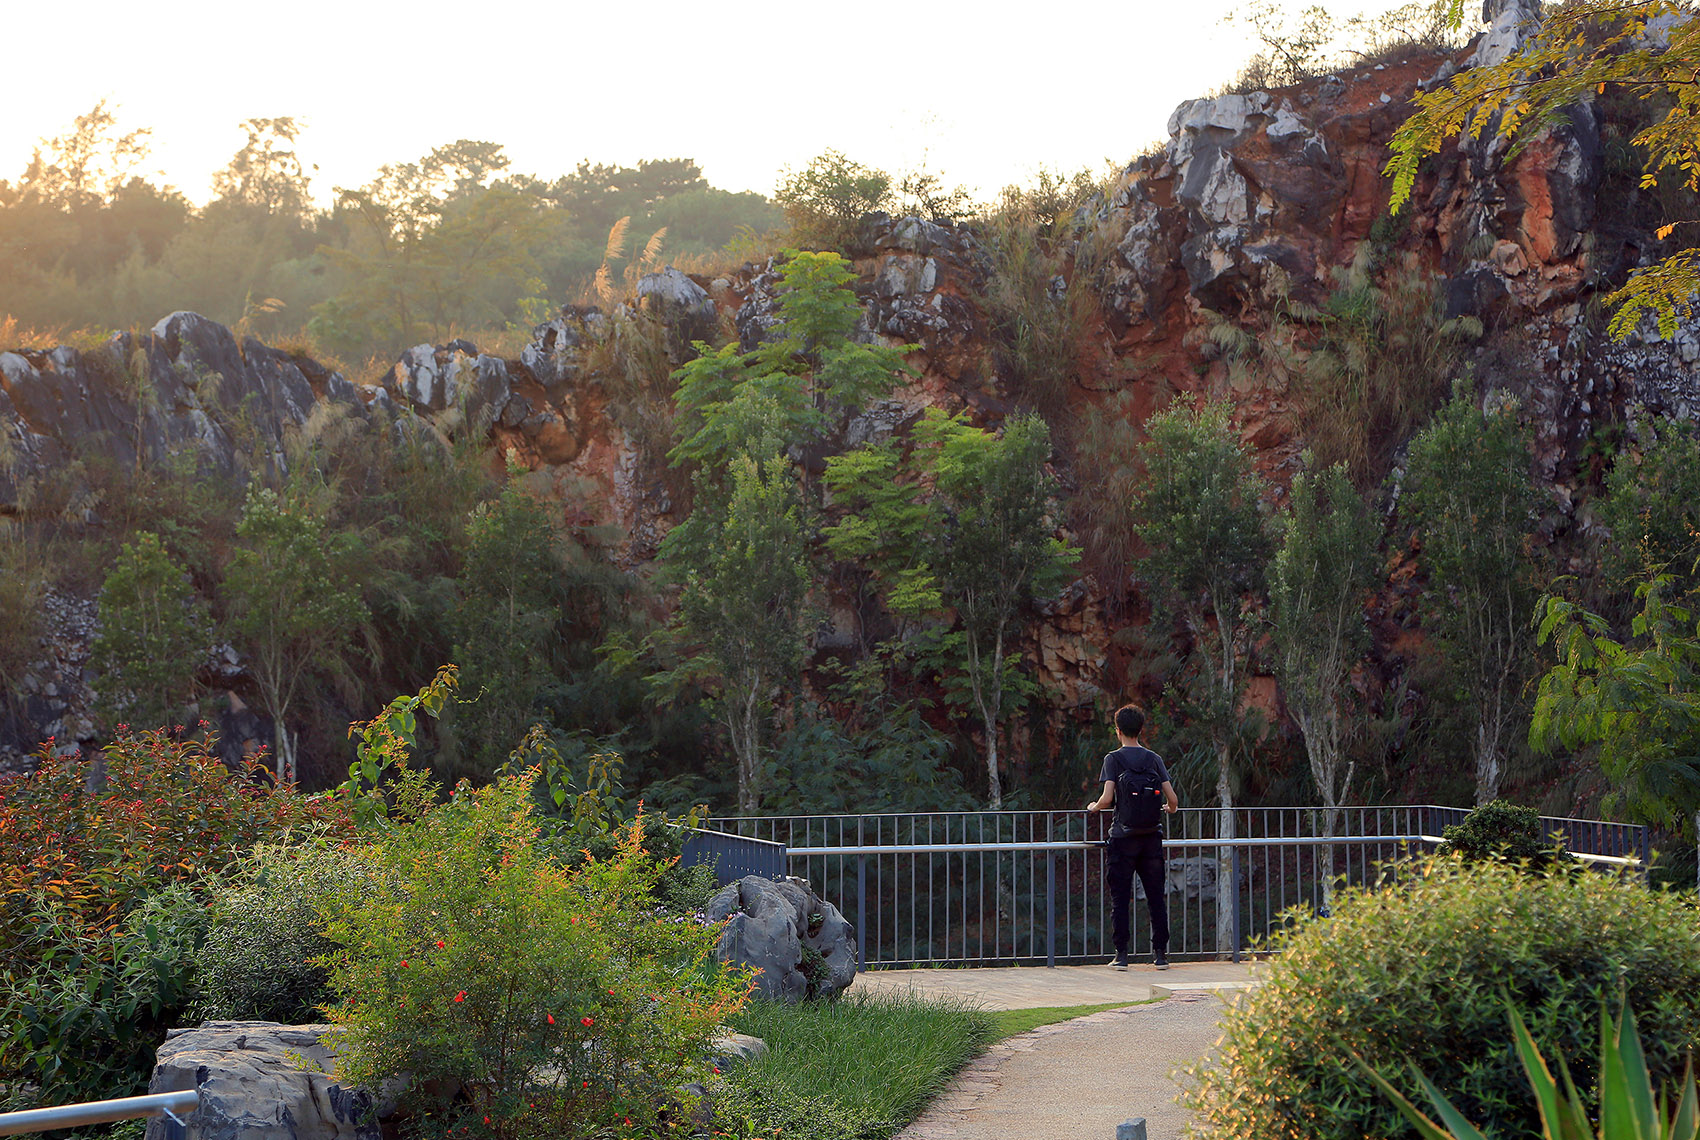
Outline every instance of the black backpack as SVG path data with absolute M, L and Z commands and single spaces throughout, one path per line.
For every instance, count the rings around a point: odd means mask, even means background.
M 1163 798 L 1161 788 L 1162 782 L 1154 766 L 1131 767 L 1125 760 L 1115 779 L 1116 788 L 1113 821 L 1111 832 L 1112 837 L 1159 832 L 1161 825 Z

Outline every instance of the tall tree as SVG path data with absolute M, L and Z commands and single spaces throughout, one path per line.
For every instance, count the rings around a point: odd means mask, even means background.
M 532 244 L 540 232 L 540 198 L 491 180 L 509 164 L 498 145 L 461 139 L 435 149 L 418 162 L 383 166 L 375 182 L 358 190 L 339 189 L 336 215 L 351 233 L 347 249 L 323 249 L 348 275 L 344 290 L 320 306 L 309 327 L 338 347 L 357 347 L 380 343 L 393 350 L 426 339 L 446 340 L 458 330 L 503 321 L 532 286 L 538 271 Z
M 1664 177 L 1690 191 L 1700 191 L 1700 87 L 1694 82 L 1695 62 L 1700 58 L 1700 18 L 1690 5 L 1672 0 L 1572 0 L 1549 8 L 1520 49 L 1493 66 L 1469 68 L 1414 99 L 1418 110 L 1396 130 L 1386 171 L 1393 179 L 1390 209 L 1396 212 L 1412 193 L 1421 163 L 1452 137 L 1494 134 L 1511 140 L 1511 157 L 1547 127 L 1564 119 L 1573 106 L 1615 89 L 1646 99 L 1661 112 L 1631 140 L 1645 155 L 1642 186 L 1653 189 Z M 1655 313 L 1663 337 L 1674 335 L 1678 313 L 1690 313 L 1700 285 L 1700 253 L 1691 234 L 1683 233 L 1679 248 L 1633 276 L 1605 302 L 1616 309 L 1609 328 L 1616 337 L 1627 337 L 1646 313 Z M 1665 241 L 1678 228 L 1700 224 L 1700 219 L 1684 218 L 1663 227 L 1656 236 Z M 1448 0 L 1447 13 L 1454 28 L 1462 23 L 1465 0 Z
M 955 613 L 958 628 L 945 635 L 946 659 L 957 662 L 984 735 L 990 806 L 995 810 L 1002 805 L 1003 787 L 999 755 L 1000 730 L 1008 698 L 1019 685 L 1015 649 L 1023 607 L 1064 583 L 1079 553 L 1055 537 L 1056 526 L 1049 514 L 1055 483 L 1045 468 L 1051 449 L 1048 427 L 1036 414 L 1010 419 L 998 433 L 975 428 L 962 419 L 931 408 L 915 430 L 919 467 L 935 489 L 930 502 L 927 549 L 941 604 Z
M 237 531 L 239 546 L 233 551 L 221 593 L 226 612 L 226 630 L 243 653 L 260 692 L 262 708 L 273 721 L 277 779 L 292 782 L 297 778 L 297 756 L 287 722 L 313 671 L 343 669 L 356 625 L 367 616 L 356 585 L 346 572 L 350 536 L 329 531 L 320 516 L 305 503 L 286 500 L 270 489 L 256 489 L 249 493 Z
M 1401 510 L 1419 534 L 1422 563 L 1438 602 L 1432 609 L 1436 626 L 1475 723 L 1473 752 L 1476 802 L 1483 805 L 1497 797 L 1504 776 L 1511 724 L 1522 714 L 1520 696 L 1531 640 L 1530 616 L 1535 598 L 1530 540 L 1537 498 L 1530 472 L 1530 443 L 1515 403 L 1507 401 L 1485 411 L 1462 380 L 1450 400 L 1413 441 Z
M 99 631 L 92 646 L 91 659 L 99 674 L 95 687 L 102 715 L 112 723 L 126 722 L 140 728 L 167 728 L 195 693 L 196 671 L 210 646 L 210 622 L 205 603 L 197 598 L 185 572 L 171 560 L 158 535 L 144 531 L 123 546 L 103 584 L 98 601 Z
M 560 539 L 543 504 L 511 483 L 496 502 L 479 505 L 467 521 L 467 549 L 454 616 L 456 661 L 463 667 L 462 696 L 455 721 L 468 732 L 464 747 L 480 775 L 487 778 L 509 756 L 531 719 L 536 696 L 555 671 L 553 658 L 561 640 L 563 568 Z
M 748 453 L 730 459 L 727 472 L 728 494 L 723 511 L 700 509 L 664 539 L 661 558 L 682 580 L 683 587 L 670 633 L 687 654 L 681 665 L 654 679 L 665 686 L 694 679 L 714 691 L 717 713 L 728 734 L 736 762 L 739 811 L 747 815 L 759 811 L 764 790 L 763 726 L 779 689 L 796 677 L 807 641 L 810 579 L 802 512 L 788 464 L 774 456 L 763 462 Z
M 1602 544 L 1600 564 L 1608 577 L 1607 589 L 1627 595 L 1627 584 L 1667 574 L 1672 580 L 1666 596 L 1679 599 L 1700 585 L 1700 438 L 1691 425 L 1678 421 L 1646 420 L 1640 424 L 1643 446 L 1636 452 L 1620 450 L 1606 479 L 1606 494 L 1595 502 L 1599 517 L 1610 530 L 1610 539 Z M 1656 429 L 1658 436 L 1650 441 L 1646 437 Z
M 251 118 L 243 121 L 241 128 L 247 136 L 244 146 L 235 153 L 226 167 L 214 175 L 212 189 L 218 199 L 256 208 L 273 215 L 290 218 L 303 218 L 311 209 L 310 180 L 295 150 L 295 142 L 301 127 L 288 116 L 275 118 Z
M 1250 455 L 1230 424 L 1226 404 L 1208 403 L 1197 409 L 1177 405 L 1149 420 L 1146 439 L 1136 453 L 1147 474 L 1131 505 L 1140 538 L 1150 551 L 1139 568 L 1151 586 L 1154 603 L 1184 628 L 1201 663 L 1205 686 L 1199 705 L 1217 757 L 1218 836 L 1234 836 L 1234 742 L 1245 682 L 1245 663 L 1254 626 L 1246 599 L 1260 591 L 1270 552 L 1269 532 L 1262 504 L 1264 482 L 1252 466 Z M 1217 942 L 1220 950 L 1232 947 L 1233 915 L 1227 907 L 1217 909 Z M 1219 882 L 1231 875 L 1231 857 L 1225 848 L 1219 863 Z
M 1338 807 L 1349 797 L 1354 766 L 1343 758 L 1352 668 L 1368 647 L 1369 637 L 1362 607 L 1373 583 L 1379 529 L 1353 485 L 1346 465 L 1337 463 L 1316 474 L 1301 471 L 1293 480 L 1281 544 L 1269 569 L 1269 589 L 1277 668 L 1288 705 L 1304 737 L 1311 773 L 1324 806 L 1323 835 L 1334 835 Z

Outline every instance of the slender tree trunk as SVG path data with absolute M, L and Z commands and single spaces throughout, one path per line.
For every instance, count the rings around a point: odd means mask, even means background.
M 1234 914 L 1233 847 L 1223 847 L 1219 849 L 1216 887 L 1216 941 L 1218 953 L 1231 953 L 1234 949 Z M 1230 839 L 1235 837 L 1232 790 L 1229 769 L 1231 745 L 1227 737 L 1218 740 L 1218 771 L 1217 788 L 1218 812 L 1217 839 Z

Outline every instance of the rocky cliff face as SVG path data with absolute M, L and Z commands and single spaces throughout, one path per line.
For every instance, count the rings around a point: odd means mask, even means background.
M 1472 314 L 1517 355 L 1504 369 L 1478 349 L 1479 375 L 1520 398 L 1536 430 L 1539 472 L 1555 494 L 1542 534 L 1564 543 L 1590 529 L 1577 504 L 1579 448 L 1603 419 L 1635 425 L 1649 415 L 1700 417 L 1700 328 L 1685 326 L 1670 342 L 1645 329 L 1621 345 L 1606 337 L 1589 298 L 1650 256 L 1655 244 L 1627 202 L 1603 191 L 1602 110 L 1584 104 L 1512 159 L 1498 138 L 1447 149 L 1428 165 L 1398 226 L 1386 223 L 1388 142 L 1414 93 L 1475 58 L 1464 51 L 1332 75 L 1297 87 L 1186 101 L 1171 116 L 1166 147 L 1135 162 L 1076 218 L 1072 271 L 1099 299 L 1067 405 L 1073 411 L 1113 405 L 1138 421 L 1172 398 L 1227 397 L 1264 470 L 1284 486 L 1304 445 L 1291 391 L 1234 377 L 1208 345 L 1207 329 L 1224 319 L 1250 326 L 1275 275 L 1297 300 L 1318 304 L 1366 246 L 1439 283 L 1448 317 Z M 541 327 L 516 361 L 496 358 L 463 341 L 408 350 L 388 376 L 360 383 L 184 312 L 165 318 L 147 337 L 119 337 L 102 351 L 0 352 L 0 513 L 15 512 L 30 482 L 93 441 L 123 462 L 188 448 L 209 479 L 288 464 L 283 439 L 326 404 L 366 418 L 383 408 L 398 431 L 478 435 L 552 486 L 567 525 L 617 533 L 611 557 L 641 574 L 686 504 L 609 359 L 610 316 L 572 308 Z M 995 425 L 1014 405 L 982 298 L 990 259 L 970 228 L 872 216 L 853 247 L 868 336 L 921 346 L 910 362 L 921 375 L 857 420 L 848 443 L 889 433 L 934 405 Z M 1062 718 L 1128 682 L 1111 653 L 1111 612 L 1130 613 L 1127 576 L 1110 583 L 1086 577 L 1041 606 L 1027 649 Z M 777 274 L 766 264 L 721 277 L 696 280 L 670 269 L 640 282 L 636 309 L 661 330 L 669 363 L 679 363 L 691 342 L 730 328 L 749 349 L 775 322 Z M 73 650 L 35 675 L 37 714 L 80 734 L 86 688 Z M 1503 52 L 1507 46 L 1489 36 L 1473 52 Z

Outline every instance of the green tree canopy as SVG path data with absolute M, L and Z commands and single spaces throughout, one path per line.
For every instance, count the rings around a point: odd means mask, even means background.
M 1412 442 L 1401 512 L 1415 526 L 1434 598 L 1433 621 L 1476 727 L 1473 756 L 1477 804 L 1497 798 L 1505 770 L 1510 725 L 1522 714 L 1520 695 L 1530 647 L 1529 617 L 1534 599 L 1531 536 L 1538 499 L 1530 472 L 1530 442 L 1514 402 L 1505 401 L 1485 411 L 1465 381 L 1457 383 L 1452 398 Z
M 856 274 L 839 254 L 791 251 L 780 273 L 779 324 L 771 336 L 750 353 L 741 353 L 733 343 L 716 352 L 699 343 L 700 355 L 677 371 L 678 442 L 668 456 L 676 464 L 694 462 L 713 479 L 735 454 L 748 450 L 764 455 L 819 443 L 873 399 L 889 393 L 906 371 L 901 358 L 913 348 L 862 343 L 852 339 L 863 314 L 861 304 L 850 286 Z
M 1690 609 L 1667 600 L 1668 578 L 1654 578 L 1642 584 L 1636 593 L 1642 604 L 1627 641 L 1614 639 L 1604 618 L 1558 596 L 1543 597 L 1538 612 L 1538 641 L 1551 644 L 1559 661 L 1541 678 L 1531 720 L 1528 740 L 1534 750 L 1598 747 L 1601 768 L 1613 783 L 1607 804 L 1620 804 L 1642 821 L 1684 831 L 1700 843 L 1700 630 Z
M 287 722 L 313 671 L 345 669 L 354 629 L 366 616 L 366 608 L 347 572 L 353 536 L 328 530 L 319 514 L 306 503 L 288 500 L 269 489 L 254 489 L 247 497 L 221 594 L 226 613 L 225 630 L 243 654 L 258 687 L 264 712 L 273 719 L 277 778 L 283 782 L 296 780 L 297 758 Z
M 172 561 L 157 535 L 142 530 L 132 543 L 124 543 L 102 586 L 98 602 L 99 632 L 92 646 L 91 659 L 99 674 L 95 686 L 102 716 L 111 724 L 126 722 L 137 729 L 169 729 L 195 693 L 195 672 L 206 656 L 210 641 L 210 622 L 205 603 L 196 596 L 185 572 Z
M 1667 596 L 1680 597 L 1700 584 L 1700 437 L 1686 424 L 1667 421 L 1658 424 L 1659 436 L 1637 454 L 1620 451 L 1606 479 L 1606 494 L 1597 501 L 1598 518 L 1610 529 L 1610 539 L 1602 544 L 1601 563 L 1613 592 L 1629 583 L 1668 573 L 1672 582 Z
M 1351 671 L 1370 645 L 1363 607 L 1375 579 L 1379 529 L 1353 485 L 1346 465 L 1336 464 L 1316 473 L 1300 472 L 1294 479 L 1281 542 L 1269 570 L 1269 588 L 1277 667 L 1287 703 L 1303 735 L 1312 776 L 1325 808 L 1324 834 L 1333 834 L 1336 808 L 1348 800 L 1354 767 L 1344 759 Z

